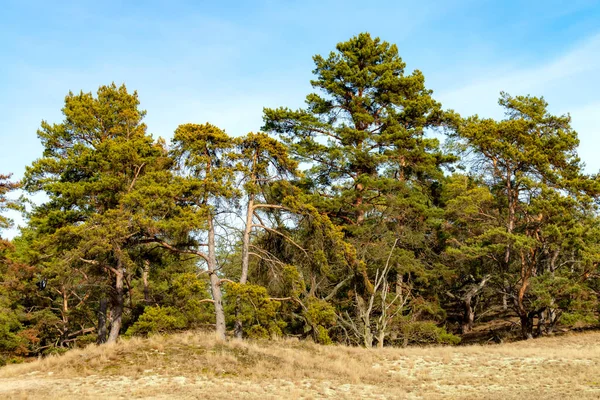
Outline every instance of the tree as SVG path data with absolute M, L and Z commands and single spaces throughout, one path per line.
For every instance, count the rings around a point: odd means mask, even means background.
M 13 248 L 10 242 L 5 240 L 0 235 L 0 365 L 4 365 L 10 356 L 16 354 L 20 355 L 26 353 L 26 339 L 19 334 L 23 327 L 20 315 L 22 311 L 22 306 L 18 300 L 19 296 L 15 296 L 12 283 L 12 277 L 14 270 L 14 263 L 11 259 L 10 254 Z M 8 209 L 16 206 L 15 202 L 9 200 L 6 196 L 8 193 L 18 188 L 19 184 L 9 181 L 11 175 L 0 174 L 0 231 L 12 227 L 12 221 L 8 218 L 1 214 Z
M 566 232 L 572 229 L 572 222 L 578 219 L 577 215 L 589 215 L 594 209 L 591 197 L 596 196 L 598 185 L 596 179 L 583 174 L 576 150 L 579 143 L 576 132 L 570 127 L 570 116 L 554 116 L 548 113 L 547 104 L 543 98 L 524 96 L 512 97 L 503 92 L 499 102 L 505 110 L 506 118 L 500 122 L 475 116 L 464 120 L 453 137 L 452 146 L 466 156 L 474 171 L 485 180 L 494 196 L 496 213 L 494 226 L 469 239 L 472 254 L 483 254 L 496 260 L 500 282 L 507 282 L 504 289 L 514 299 L 514 308 L 521 321 L 522 334 L 525 339 L 533 336 L 533 319 L 542 311 L 531 307 L 537 302 L 528 300 L 529 289 L 535 277 L 550 265 L 554 265 L 564 246 Z M 563 265 L 581 265 L 578 261 L 572 259 Z
M 459 174 L 453 174 L 448 179 L 443 189 L 442 200 L 445 213 L 445 220 L 444 229 L 447 246 L 443 254 L 444 262 L 448 264 L 454 272 L 454 277 L 447 292 L 448 298 L 444 299 L 446 309 L 452 309 L 455 304 L 458 309 L 461 333 L 468 333 L 473 329 L 479 300 L 486 294 L 492 274 L 496 274 L 496 252 L 491 251 L 482 253 L 479 246 L 484 234 L 497 227 L 499 216 L 494 197 L 485 183 L 467 175 Z
M 0 225 L 0 229 L 5 229 L 11 227 L 12 223 L 10 219 L 3 215 L 1 213 L 4 213 L 8 208 L 13 208 L 17 205 L 16 202 L 9 200 L 6 196 L 8 193 L 18 188 L 19 186 L 16 182 L 10 182 L 11 174 L 0 174 Z
M 266 224 L 267 217 L 275 211 L 293 211 L 285 205 L 287 198 L 293 191 L 289 184 L 288 180 L 297 176 L 297 163 L 289 157 L 287 148 L 283 144 L 263 133 L 250 133 L 239 141 L 239 168 L 243 175 L 244 189 L 247 196 L 245 221 L 242 238 L 241 265 L 241 272 L 239 283 L 243 285 L 247 283 L 250 257 L 251 253 L 258 257 L 264 257 L 257 252 L 251 252 L 251 232 L 257 228 L 283 236 L 292 243 L 296 243 L 275 227 L 271 227 Z M 242 321 L 236 317 L 235 328 L 235 334 L 237 338 L 242 338 Z
M 225 317 L 221 285 L 224 281 L 219 276 L 219 266 L 217 261 L 216 226 L 225 201 L 237 195 L 234 183 L 235 171 L 233 164 L 234 141 L 222 130 L 212 125 L 185 124 L 178 127 L 174 135 L 172 155 L 176 158 L 181 178 L 182 191 L 180 197 L 176 202 L 181 214 L 187 218 L 177 218 L 170 228 L 179 234 L 175 235 L 181 242 L 175 246 L 162 243 L 172 250 L 194 254 L 200 257 L 205 264 L 210 279 L 212 299 L 215 309 L 217 339 L 226 340 Z
M 372 294 L 374 284 L 371 280 L 377 271 L 382 271 L 389 252 L 398 237 L 401 241 L 392 260 L 395 278 L 401 279 L 406 275 L 418 275 L 422 278 L 431 272 L 419 253 L 425 254 L 430 246 L 424 244 L 435 228 L 436 211 L 433 207 L 442 173 L 440 167 L 454 158 L 444 156 L 439 150 L 437 140 L 425 137 L 426 130 L 446 126 L 455 116 L 443 111 L 440 104 L 432 98 L 432 92 L 425 87 L 424 78 L 419 70 L 405 76 L 405 66 L 395 46 L 364 33 L 338 45 L 328 57 L 314 56 L 316 79 L 310 83 L 324 94 L 312 93 L 306 97 L 307 108 L 294 111 L 286 108 L 264 110 L 265 130 L 281 135 L 299 161 L 310 164 L 305 188 L 313 194 L 313 203 L 336 224 L 343 227 L 345 239 L 357 249 L 358 257 L 353 269 L 356 277 L 353 283 L 358 313 L 364 315 L 368 297 Z M 371 346 L 370 326 L 366 326 L 366 345 Z
M 141 180 L 168 168 L 170 163 L 163 145 L 154 141 L 146 132 L 146 126 L 142 121 L 146 113 L 138 109 L 139 101 L 136 92 L 130 94 L 124 85 L 119 87 L 113 84 L 98 89 L 96 98 L 91 93 L 67 94 L 63 111 L 64 121 L 56 125 L 43 121 L 38 135 L 44 147 L 43 155 L 27 168 L 24 180 L 26 189 L 31 193 L 43 191 L 48 195 L 49 201 L 34 208 L 30 216 L 30 223 L 37 233 L 37 245 L 65 267 L 65 273 L 78 268 L 85 269 L 89 274 L 105 277 L 109 290 L 105 295 L 111 299 L 111 326 L 107 342 L 117 341 L 122 326 L 125 300 L 125 287 L 135 266 L 132 250 L 139 246 L 139 226 L 135 224 L 137 210 L 130 207 L 131 204 L 144 205 L 139 201 L 132 203 L 131 197 L 138 199 L 143 193 L 135 192 Z

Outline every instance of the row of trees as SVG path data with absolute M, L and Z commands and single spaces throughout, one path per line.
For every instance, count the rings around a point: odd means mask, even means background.
M 435 342 L 455 343 L 480 320 L 518 318 L 523 338 L 549 333 L 559 324 L 595 323 L 598 298 L 599 229 L 596 206 L 600 188 L 597 177 L 584 174 L 576 152 L 578 140 L 567 116 L 552 116 L 543 98 L 501 95 L 505 119 L 462 118 L 435 101 L 419 70 L 408 74 L 395 46 L 363 33 L 339 45 L 327 57 L 315 56 L 314 89 L 303 109 L 264 109 L 264 132 L 232 137 L 210 123 L 179 125 L 170 144 L 147 133 L 137 95 L 120 86 L 102 86 L 95 96 L 90 93 L 69 94 L 65 99 L 64 120 L 57 124 L 43 122 L 38 134 L 45 151 L 27 170 L 21 184 L 26 193 L 44 192 L 49 200 L 32 206 L 20 235 L 0 248 L 0 352 L 19 355 L 51 351 L 93 341 L 110 343 L 125 335 L 214 326 L 218 338 L 285 336 L 311 337 L 319 343 L 340 342 L 367 346 Z M 0 176 L 0 207 L 15 207 L 4 194 L 17 186 Z M 444 148 L 427 133 L 436 130 L 448 136 Z

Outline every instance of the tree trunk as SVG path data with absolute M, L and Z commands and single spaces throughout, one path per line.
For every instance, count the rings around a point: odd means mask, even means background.
M 106 342 L 107 338 L 107 310 L 108 302 L 106 298 L 101 298 L 100 300 L 98 316 L 98 327 L 97 344 L 102 344 Z
M 555 326 L 558 321 L 559 313 L 558 315 L 557 309 L 549 307 L 547 311 L 547 320 L 546 333 L 548 334 L 552 334 L 554 330 Z
M 513 232 L 515 223 L 515 205 L 512 188 L 510 168 L 507 172 L 506 181 L 506 185 L 508 206 L 508 210 L 507 233 L 510 234 Z M 504 260 L 504 273 L 508 273 L 510 264 L 511 252 L 511 247 L 510 243 L 507 243 Z M 507 280 L 505 278 L 504 283 L 505 290 L 502 296 L 503 312 L 508 310 Z M 518 200 L 518 192 L 516 196 Z
M 532 339 L 533 337 L 533 330 L 534 326 L 533 322 L 533 318 L 527 314 L 520 316 L 522 335 L 523 339 Z
M 403 292 L 404 288 L 403 275 L 400 273 L 397 274 L 396 289 L 396 293 L 399 297 L 399 302 L 400 304 L 404 304 Z
M 211 289 L 215 309 L 216 325 L 216 336 L 218 340 L 225 341 L 226 339 L 226 331 L 224 310 L 222 300 L 222 294 L 220 284 L 221 283 L 217 273 L 216 251 L 214 222 L 211 216 L 209 219 L 208 242 L 208 271 L 210 275 Z
M 107 343 L 113 343 L 117 341 L 121 329 L 122 323 L 122 317 L 124 305 L 124 276 L 122 267 L 121 267 L 120 262 L 115 277 L 115 294 L 113 299 L 112 316 L 112 322 L 110 332 L 108 338 Z
M 404 335 L 403 340 L 402 347 L 405 348 L 408 346 L 409 342 L 409 338 L 408 333 L 404 333 L 406 334 Z
M 62 304 L 61 314 L 62 318 L 63 330 L 62 335 L 61 346 L 63 345 L 62 341 L 67 340 L 69 333 L 69 322 L 68 311 L 69 313 L 68 298 L 67 291 L 63 284 L 61 286 Z
M 538 320 L 536 332 L 536 336 L 540 337 L 541 336 L 545 333 L 546 323 L 546 310 L 541 310 L 538 315 Z
M 507 173 L 506 181 L 506 185 L 508 206 L 508 214 L 507 229 L 507 233 L 512 234 L 514 229 L 515 221 L 515 202 L 519 196 L 514 197 L 512 186 L 510 168 Z M 510 261 L 511 251 L 511 247 L 509 242 L 506 248 L 504 261 L 506 270 L 504 271 L 507 272 Z
M 463 304 L 464 308 L 463 323 L 462 321 L 461 329 L 463 334 L 472 331 L 473 328 L 475 312 L 471 304 L 471 298 L 469 297 L 464 300 Z
M 525 305 L 525 295 L 529 286 L 531 277 L 534 276 L 535 271 L 534 266 L 527 263 L 524 251 L 522 249 L 520 254 L 521 260 L 521 281 L 516 300 L 517 312 L 520 318 L 521 322 L 522 334 L 524 339 L 529 339 L 533 338 L 533 315 L 527 312 Z M 535 260 L 534 253 L 531 259 Z
M 475 314 L 475 307 L 477 307 L 473 305 L 473 299 L 476 302 L 480 293 L 484 288 L 488 280 L 491 279 L 491 275 L 485 275 L 479 283 L 473 284 L 468 287 L 465 293 L 461 298 L 463 302 L 464 313 L 461 328 L 463 334 L 469 332 L 473 329 Z
M 363 343 L 366 348 L 370 348 L 373 347 L 373 335 L 370 328 L 366 324 L 364 327 L 364 339 Z
M 150 297 L 149 282 L 148 282 L 150 270 L 150 263 L 148 260 L 144 260 L 144 267 L 142 273 L 142 277 L 144 288 L 144 300 L 146 305 L 149 305 L 151 301 Z
M 244 228 L 242 247 L 242 267 L 240 279 L 240 283 L 244 284 L 247 282 L 249 263 L 250 234 L 252 229 L 254 206 L 254 195 L 249 193 L 248 200 L 247 211 L 245 229 Z
M 364 188 L 364 186 L 360 183 L 356 185 L 356 189 L 358 193 L 358 194 L 354 203 L 354 205 L 356 209 L 356 221 L 357 225 L 362 225 L 364 221 L 365 217 L 365 211 L 361 208 L 363 204 L 363 197 L 362 192 Z
M 249 263 L 250 234 L 252 230 L 254 207 L 254 194 L 250 193 L 248 196 L 248 201 L 247 208 L 245 230 L 244 228 L 242 247 L 242 264 L 240 280 L 240 284 L 246 284 L 248 275 Z M 239 317 L 241 302 L 239 295 L 236 299 L 235 322 L 234 334 L 237 339 L 242 339 L 243 335 L 243 324 Z
M 361 296 L 357 295 L 356 297 L 357 301 L 357 307 L 360 319 L 363 325 L 362 328 L 362 333 L 363 343 L 366 348 L 370 348 L 373 347 L 373 341 L 374 337 L 371 329 L 370 316 L 370 311 L 365 301 Z
M 510 288 L 507 279 L 504 279 L 504 291 L 502 295 L 502 303 L 503 311 L 505 311 L 505 313 L 508 309 L 508 292 Z

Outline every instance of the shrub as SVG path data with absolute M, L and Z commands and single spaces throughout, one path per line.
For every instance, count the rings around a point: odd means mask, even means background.
M 184 315 L 179 311 L 172 307 L 151 306 L 145 308 L 144 312 L 134 324 L 127 330 L 126 335 L 130 336 L 135 335 L 146 335 L 154 333 L 162 333 L 186 328 L 188 322 Z

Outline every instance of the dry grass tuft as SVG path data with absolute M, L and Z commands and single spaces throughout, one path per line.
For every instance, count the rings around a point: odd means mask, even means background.
M 309 342 L 293 340 L 216 342 L 213 335 L 199 332 L 188 332 L 183 334 L 124 340 L 115 345 L 93 346 L 24 364 L 0 368 L 0 398 L 36 398 L 44 394 L 46 398 L 75 398 L 84 397 L 189 398 L 200 397 L 209 399 L 238 398 L 427 398 L 535 398 L 600 398 L 600 333 L 588 333 L 506 344 L 484 346 L 365 349 L 340 346 L 320 346 Z

